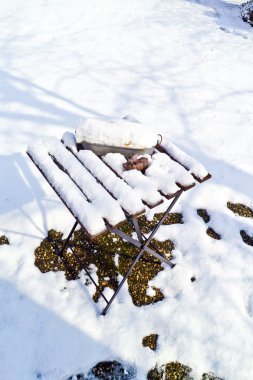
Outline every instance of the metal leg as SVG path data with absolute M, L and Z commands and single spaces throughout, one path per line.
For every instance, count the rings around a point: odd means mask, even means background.
M 61 252 L 56 253 L 59 255 L 57 256 L 62 256 L 64 251 L 67 247 L 72 235 L 76 228 L 78 224 L 78 221 L 76 221 L 73 226 L 63 246 L 61 250 L 59 251 Z
M 74 251 L 72 246 L 69 243 L 70 240 L 72 235 L 76 228 L 79 223 L 76 221 L 73 226 L 61 250 L 59 251 L 57 246 L 55 246 L 55 249 L 56 253 L 67 269 L 72 273 L 72 269 L 67 262 L 67 261 L 63 255 L 64 252 L 67 247 L 70 248 L 73 255 L 75 257 L 79 264 L 81 269 L 84 269 L 86 274 L 94 285 L 107 304 L 108 302 L 108 301 L 104 295 L 102 290 L 96 283 L 85 266 L 84 266 L 79 257 Z
M 83 269 L 84 269 L 86 274 L 90 279 L 94 286 L 95 286 L 99 293 L 105 301 L 107 303 L 109 302 L 104 295 L 102 290 L 97 284 L 92 277 L 87 269 L 83 264 L 81 260 L 77 254 L 74 251 L 71 245 L 69 245 L 69 247 L 71 250 L 74 257 L 75 257 L 79 264 L 82 270 Z
M 138 221 L 139 220 L 136 220 L 137 228 L 136 228 L 135 229 L 136 233 L 137 233 L 137 229 L 139 230 L 139 235 L 137 234 L 138 239 L 141 242 L 146 242 L 147 238 L 141 231 Z M 152 242 L 152 240 L 149 244 L 150 246 L 153 250 L 154 251 L 159 255 L 161 256 L 159 257 L 164 257 L 163 254 L 161 254 L 157 248 Z M 140 238 L 141 236 L 141 240 Z
M 63 263 L 67 269 L 71 272 L 72 272 L 72 269 L 71 269 L 63 255 L 63 253 L 67 247 L 70 239 L 74 231 L 78 224 L 78 222 L 76 221 L 73 226 L 61 250 L 59 250 L 58 246 L 55 242 L 48 238 L 46 239 L 50 242 L 53 242 L 54 248 L 54 250 L 57 255 Z
M 109 301 L 107 305 L 102 312 L 101 315 L 106 315 L 106 313 L 113 301 L 119 292 L 121 288 L 129 276 L 132 270 L 136 264 L 137 263 L 144 252 L 144 250 L 141 250 L 137 256 L 135 258 L 133 262 L 129 268 L 126 274 L 116 290 L 113 295 Z
M 107 228 L 136 246 L 138 246 L 141 248 L 139 253 L 135 258 L 128 270 L 118 287 L 109 301 L 107 305 L 102 312 L 101 315 L 106 315 L 107 311 L 123 285 L 131 273 L 134 267 L 141 257 L 145 251 L 151 254 L 159 259 L 164 262 L 168 263 L 172 268 L 175 265 L 169 262 L 169 261 L 159 254 L 147 247 L 160 227 L 167 216 L 179 198 L 183 191 L 182 189 L 178 194 L 173 200 L 167 209 L 163 216 L 154 228 L 144 243 L 143 240 L 139 225 L 136 219 L 132 219 L 139 241 L 137 241 L 121 231 L 111 227 L 107 224 Z
M 162 224 L 165 219 L 168 215 L 171 210 L 174 206 L 183 192 L 182 188 L 179 193 L 177 195 L 173 200 L 167 209 L 163 216 L 160 220 L 156 226 L 152 231 L 148 239 L 149 241 L 152 240 L 152 239 L 159 228 Z
M 137 235 L 138 239 L 142 244 L 144 240 L 143 239 L 143 235 L 142 235 L 138 221 L 136 218 L 132 218 L 133 223 L 135 231 Z

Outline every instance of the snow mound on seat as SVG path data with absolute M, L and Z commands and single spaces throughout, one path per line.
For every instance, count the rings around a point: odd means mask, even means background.
M 131 121 L 124 119 L 113 121 L 107 121 L 107 120 L 91 118 L 92 119 L 87 119 L 76 129 L 76 139 L 77 143 L 87 142 L 87 143 L 130 148 L 149 148 L 155 146 L 158 138 L 156 133 L 138 121 Z

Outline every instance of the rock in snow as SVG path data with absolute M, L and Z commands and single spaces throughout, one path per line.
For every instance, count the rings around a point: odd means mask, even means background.
M 241 13 L 243 20 L 247 22 L 252 26 L 253 26 L 253 1 L 248 1 L 248 2 L 243 4 L 242 7 Z

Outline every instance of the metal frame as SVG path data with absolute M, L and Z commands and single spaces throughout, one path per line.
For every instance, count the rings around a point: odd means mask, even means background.
M 142 214 L 133 216 L 124 211 L 126 219 L 132 226 L 136 234 L 137 238 L 134 239 L 132 236 L 128 235 L 116 227 L 112 227 L 105 219 L 105 228 L 104 233 L 108 230 L 139 249 L 138 253 L 133 260 L 124 277 L 109 300 L 105 297 L 102 290 L 92 277 L 88 269 L 83 264 L 81 259 L 71 245 L 70 240 L 77 226 L 80 225 L 85 232 L 88 240 L 92 244 L 92 239 L 94 239 L 101 234 L 92 237 L 80 222 L 71 208 L 66 202 L 52 182 L 48 179 L 46 174 L 33 158 L 31 154 L 28 151 L 27 154 L 46 180 L 51 186 L 62 202 L 72 214 L 76 220 L 63 246 L 59 251 L 56 242 L 53 242 L 55 246 L 55 252 L 62 261 L 67 269 L 71 272 L 73 271 L 64 256 L 64 251 L 69 248 L 83 270 L 84 269 L 87 275 L 95 286 L 97 290 L 107 304 L 101 314 L 106 315 L 107 311 L 137 263 L 141 258 L 145 252 L 153 256 L 173 269 L 175 265 L 165 258 L 152 243 L 152 240 L 160 227 L 184 191 L 191 189 L 195 184 L 194 182 L 186 187 L 176 183 L 180 189 L 175 193 L 169 196 L 161 193 L 164 197 L 171 200 L 170 204 L 160 220 L 147 237 L 143 234 L 137 219 Z M 202 179 L 191 173 L 199 182 L 203 182 L 212 177 L 209 173 Z M 57 161 L 52 155 L 50 155 L 54 163 L 63 171 L 68 172 Z M 158 150 L 167 154 L 175 161 L 177 161 L 158 144 L 157 148 Z M 75 153 L 68 147 L 66 148 L 69 150 L 75 155 Z M 185 166 L 181 164 L 183 166 L 188 170 Z M 80 159 L 76 156 L 78 160 Z M 83 191 L 81 192 L 85 195 Z
M 118 229 L 113 227 L 106 221 L 105 222 L 107 229 L 111 232 L 135 246 L 140 249 L 138 253 L 133 260 L 133 261 L 111 298 L 107 300 L 99 286 L 96 283 L 87 269 L 82 263 L 79 257 L 74 251 L 72 247 L 69 243 L 72 236 L 78 224 L 83 228 L 81 224 L 76 220 L 61 250 L 59 252 L 56 248 L 56 253 L 63 262 L 67 269 L 71 270 L 68 265 L 63 255 L 65 249 L 69 247 L 80 265 L 82 269 L 84 269 L 86 273 L 107 304 L 103 310 L 101 314 L 105 316 L 109 308 L 119 292 L 126 280 L 127 280 L 133 269 L 144 253 L 145 252 L 155 257 L 172 268 L 176 265 L 168 260 L 156 249 L 152 243 L 154 236 L 176 203 L 183 192 L 182 188 L 176 196 L 175 196 L 160 220 L 151 232 L 148 238 L 147 238 L 142 234 L 140 226 L 136 217 L 132 217 L 126 213 L 126 218 L 132 225 L 136 233 L 137 239 L 135 239 Z M 152 247 L 150 249 L 149 245 Z

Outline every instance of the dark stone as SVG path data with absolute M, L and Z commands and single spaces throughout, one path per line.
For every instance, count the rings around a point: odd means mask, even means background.
M 252 27 L 253 25 L 253 2 L 252 0 L 247 2 L 243 4 L 242 3 L 241 10 L 241 14 L 243 21 L 248 22 Z
M 210 217 L 206 210 L 207 209 L 197 209 L 197 214 L 202 218 L 205 223 L 208 223 L 210 221 Z
M 136 372 L 135 368 L 130 366 L 126 366 L 123 364 L 117 361 L 105 361 L 99 363 L 90 370 L 88 374 L 88 379 L 92 379 L 92 376 L 96 378 L 96 379 L 107 380 L 126 380 L 135 379 L 136 377 Z
M 250 246 L 253 246 L 253 236 L 249 236 L 246 232 L 247 231 L 241 230 L 240 233 L 241 236 L 243 241 L 244 241 L 244 243 Z
M 105 361 L 97 363 L 91 370 L 90 369 L 87 375 L 81 373 L 74 375 L 70 376 L 67 380 L 136 380 L 136 371 L 135 367 L 123 364 L 117 361 Z
M 162 380 L 163 378 L 164 371 L 160 368 L 156 367 L 152 369 L 148 372 L 147 376 L 147 380 Z

